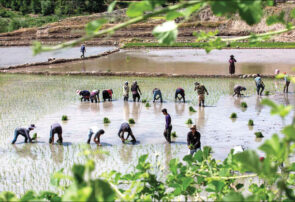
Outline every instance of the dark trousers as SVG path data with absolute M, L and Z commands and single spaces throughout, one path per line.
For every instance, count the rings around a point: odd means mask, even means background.
M 128 96 L 124 96 L 124 101 L 128 101 L 129 97 Z
M 185 103 L 185 96 L 183 91 L 181 91 L 177 90 L 175 93 L 175 101 L 178 99 L 180 102 L 182 98 Z M 178 95 L 182 96 L 179 98 Z
M 103 97 L 103 101 L 109 100 L 107 101 L 112 101 L 112 97 L 110 95 L 107 91 L 103 91 L 102 95 Z
M 91 130 L 88 135 L 87 145 L 88 144 L 90 144 L 93 133 L 94 134 Z
M 172 125 L 171 125 L 167 128 L 165 128 L 164 132 L 164 136 L 166 140 L 170 143 L 171 143 L 171 137 Z
M 139 93 L 135 93 L 137 94 L 133 94 L 133 101 L 136 102 L 136 97 L 138 102 L 140 101 L 140 97 Z
M 288 89 L 290 84 L 290 81 L 287 81 L 285 84 L 284 89 L 284 93 L 288 93 Z
M 257 95 L 262 95 L 262 91 L 263 92 L 265 87 L 263 86 L 265 85 L 260 84 L 258 85 L 257 86 Z
M 15 130 L 14 134 L 14 138 L 12 142 L 12 144 L 16 144 L 14 143 L 16 142 L 19 135 L 22 135 L 25 139 L 25 143 L 27 143 L 28 138 L 30 143 L 31 142 L 33 141 L 25 135 L 18 133 L 18 130 Z
M 85 58 L 85 52 L 83 51 L 81 51 L 82 55 L 81 54 L 81 58 Z
M 62 133 L 62 128 L 60 127 L 55 128 L 50 130 L 50 134 L 49 143 L 51 143 L 49 144 L 54 143 L 54 136 L 57 132 L 58 136 L 58 140 L 57 142 L 61 143 L 63 142 Z

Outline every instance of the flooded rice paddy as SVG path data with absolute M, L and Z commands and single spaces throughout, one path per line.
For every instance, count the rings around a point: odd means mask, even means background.
M 20 195 L 31 188 L 36 191 L 45 190 L 56 190 L 50 183 L 50 175 L 63 167 L 68 174 L 73 163 L 83 163 L 85 159 L 81 153 L 85 147 L 89 147 L 93 151 L 103 150 L 110 154 L 92 154 L 96 163 L 95 177 L 106 171 L 114 169 L 124 173 L 133 170 L 139 156 L 143 154 L 149 154 L 149 160 L 155 165 L 160 164 L 161 169 L 157 171 L 160 177 L 164 172 L 171 158 L 182 157 L 188 153 L 186 142 L 186 135 L 189 130 L 189 125 L 185 125 L 186 119 L 191 118 L 201 133 L 202 146 L 211 146 L 214 151 L 213 156 L 218 159 L 223 160 L 233 146 L 242 145 L 246 148 L 255 149 L 275 132 L 279 133 L 283 125 L 291 122 L 294 111 L 290 114 L 284 122 L 276 116 L 270 116 L 268 107 L 260 106 L 260 98 L 256 97 L 253 79 L 228 79 L 202 78 L 198 79 L 168 78 L 143 78 L 59 76 L 44 76 L 0 74 L 0 110 L 1 114 L 0 125 L 0 191 L 13 191 Z M 111 87 L 114 92 L 114 102 L 96 103 L 81 103 L 75 93 L 77 89 L 106 89 Z M 143 93 L 142 97 L 150 101 L 151 107 L 147 108 L 144 103 L 122 102 L 122 86 L 125 80 L 131 82 L 137 80 Z M 265 79 L 266 89 L 271 92 L 269 98 L 283 104 L 295 104 L 293 85 L 290 94 L 282 95 L 283 82 Z M 29 144 L 24 144 L 21 136 L 15 145 L 10 145 L 15 127 L 26 126 L 31 123 L 35 123 L 37 127 L 36 131 L 39 137 L 37 143 Z M 117 135 L 120 124 L 132 117 L 136 123 L 131 127 L 139 143 L 135 145 L 122 144 Z M 172 145 L 166 143 L 163 136 L 164 122 L 164 117 L 161 112 L 161 108 L 167 108 L 172 117 L 173 131 L 176 131 L 178 137 L 173 139 Z M 50 123 L 58 122 L 62 124 L 64 141 L 62 146 L 48 144 Z M 206 98 L 206 108 L 197 108 L 197 98 L 193 84 L 196 80 L 205 84 L 210 94 Z M 103 147 L 98 147 L 94 144 L 87 146 L 88 129 L 92 126 L 98 126 L 106 131 L 101 140 Z M 174 95 L 176 87 L 183 87 L 186 91 L 186 98 L 189 103 L 174 103 Z M 244 98 L 232 98 L 232 90 L 235 84 L 244 85 L 248 89 Z M 165 103 L 152 103 L 152 90 L 155 86 L 161 89 Z M 266 138 L 256 140 L 254 132 L 261 131 Z M 236 112 L 238 117 L 235 121 L 229 118 L 231 112 Z M 102 121 L 104 117 L 108 117 L 112 123 L 105 125 Z M 246 102 L 249 106 L 245 110 L 240 107 L 240 102 Z M 251 129 L 247 124 L 249 119 L 253 119 L 255 124 Z M 62 122 L 60 117 L 65 114 L 69 117 L 68 121 Z M 194 113 L 189 112 L 190 105 L 198 111 Z
M 19 69 L 15 71 L 22 71 L 26 70 L 33 71 L 62 72 L 99 72 L 103 71 L 116 72 L 130 72 L 163 73 L 184 74 L 191 75 L 189 74 L 206 75 L 210 74 L 227 75 L 228 73 L 228 61 L 230 55 L 234 55 L 237 60 L 236 67 L 236 74 L 254 74 L 258 73 L 267 74 L 273 74 L 276 68 L 282 70 L 280 71 L 290 73 L 295 64 L 293 57 L 295 54 L 295 49 L 258 49 L 214 50 L 208 54 L 204 50 L 196 49 L 138 49 L 133 50 L 122 50 L 119 52 L 103 57 L 89 60 L 59 64 L 50 65 L 46 67 L 42 66 L 38 66 L 27 69 Z
M 81 54 L 80 51 L 80 47 L 76 47 L 70 48 L 65 49 L 52 52 L 48 52 L 42 53 L 36 56 L 33 56 L 32 49 L 31 47 L 0 47 L 0 68 L 6 68 L 4 67 L 19 65 L 28 63 L 45 62 L 50 58 L 61 59 L 67 59 L 80 58 Z M 87 47 L 85 57 L 90 56 L 97 55 L 106 51 L 115 49 L 114 48 L 114 47 L 107 46 L 105 47 Z

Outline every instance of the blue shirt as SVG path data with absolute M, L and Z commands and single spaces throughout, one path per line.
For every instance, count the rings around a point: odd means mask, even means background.
M 256 85 L 260 85 L 261 83 L 261 77 L 256 77 L 255 79 Z
M 171 117 L 168 113 L 165 117 L 166 123 L 165 127 L 166 127 L 167 130 L 171 124 Z

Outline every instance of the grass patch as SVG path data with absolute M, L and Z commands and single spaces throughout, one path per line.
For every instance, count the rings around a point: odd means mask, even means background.
M 265 91 L 265 96 L 269 96 L 270 95 L 270 91 Z
M 233 118 L 237 118 L 237 114 L 236 113 L 232 113 L 230 116 L 230 118 L 235 119 Z
M 262 133 L 263 132 L 256 132 L 254 133 L 257 139 L 258 138 L 263 138 L 264 137 Z
M 61 121 L 62 120 L 63 121 L 67 121 L 68 120 L 68 116 L 66 115 L 62 115 Z
M 177 133 L 175 131 L 171 133 L 171 135 L 174 139 L 175 138 L 177 137 Z
M 145 105 L 145 107 L 151 107 L 148 101 Z
M 131 118 L 128 120 L 129 124 L 135 124 L 135 120 L 132 118 Z
M 193 124 L 193 122 L 191 118 L 189 118 L 186 122 L 186 124 Z
M 248 122 L 248 126 L 254 126 L 254 122 L 251 118 Z
M 111 121 L 108 119 L 110 118 L 104 117 L 103 122 L 105 124 L 109 124 Z
M 246 102 L 242 102 L 241 105 L 242 108 L 247 108 L 248 106 Z
M 230 46 L 224 48 L 295 48 L 295 43 L 293 42 L 258 42 L 254 43 L 244 42 L 234 42 L 230 44 Z M 126 43 L 123 48 L 131 48 L 150 47 L 183 47 L 200 48 L 204 48 L 209 45 L 208 44 L 208 43 L 201 42 L 197 43 L 198 42 L 186 43 L 180 43 L 182 42 L 175 43 L 169 46 L 170 45 L 159 44 L 155 42 L 156 43 L 131 42 L 133 43 Z
M 196 111 L 191 105 L 189 108 L 190 113 L 191 112 L 196 112 Z

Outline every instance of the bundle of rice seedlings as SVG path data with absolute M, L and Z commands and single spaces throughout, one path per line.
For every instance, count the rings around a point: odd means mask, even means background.
M 254 122 L 251 118 L 248 122 L 248 126 L 254 126 Z
M 34 140 L 38 139 L 37 138 L 37 133 L 34 133 L 31 139 Z
M 231 119 L 236 118 L 237 118 L 237 114 L 236 113 L 232 113 L 230 116 L 230 118 L 233 118 Z
M 147 102 L 145 105 L 145 107 L 150 107 L 150 104 Z
M 270 95 L 270 91 L 265 91 L 265 96 L 269 96 Z
M 254 133 L 257 139 L 258 138 L 263 138 L 264 137 L 262 133 L 263 132 L 256 132 Z
M 135 120 L 132 118 L 131 118 L 128 120 L 129 124 L 135 124 Z
M 191 118 L 189 118 L 186 122 L 186 124 L 193 124 L 193 122 Z
M 109 124 L 110 122 L 109 118 L 105 117 L 104 116 L 103 123 L 105 124 Z
M 147 101 L 147 99 L 142 99 L 141 101 L 142 103 L 146 103 Z
M 191 105 L 189 108 L 190 113 L 191 112 L 196 112 L 196 111 Z
M 68 120 L 68 116 L 66 115 L 62 115 L 62 121 L 67 121 Z
M 246 108 L 248 107 L 246 102 L 242 102 L 241 105 L 241 107 Z
M 178 137 L 177 136 L 177 135 L 175 131 L 171 133 L 171 136 L 174 138 Z

